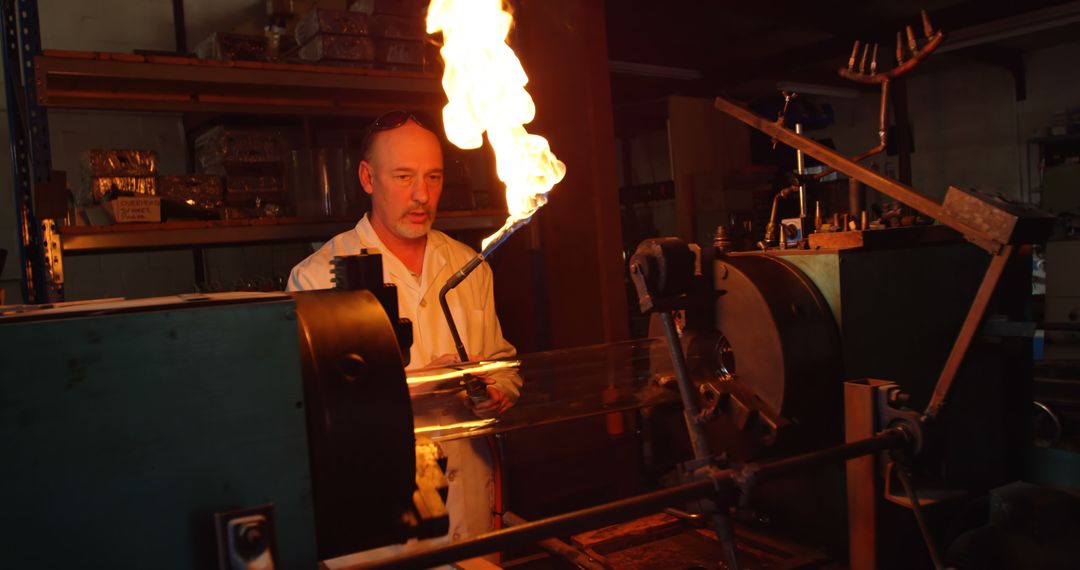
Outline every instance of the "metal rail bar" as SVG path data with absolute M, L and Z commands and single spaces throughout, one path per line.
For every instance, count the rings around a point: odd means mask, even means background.
M 578 568 L 586 570 L 609 570 L 604 565 L 594 559 L 584 552 L 561 540 L 554 538 L 537 541 L 536 546 L 569 562 Z M 504 523 L 511 527 L 525 524 L 529 522 L 512 512 L 506 512 L 502 514 Z
M 188 51 L 186 28 L 186 21 L 184 7 L 184 0 L 172 0 L 173 16 L 174 36 L 176 51 L 180 53 L 184 53 Z
M 835 461 L 846 460 L 882 451 L 902 447 L 908 440 L 900 430 L 889 429 L 873 437 L 760 465 L 748 465 L 742 468 L 717 471 L 712 477 L 686 484 L 512 527 L 504 530 L 483 534 L 472 539 L 388 559 L 345 566 L 338 570 L 407 569 L 427 568 L 470 558 L 501 550 L 532 544 L 549 537 L 570 534 L 600 527 L 659 510 L 666 507 L 711 496 L 720 505 L 732 505 L 737 498 L 742 486 L 804 468 Z
M 697 402 L 697 398 L 693 391 L 693 384 L 688 374 L 685 356 L 675 325 L 673 316 L 670 311 L 660 311 L 659 313 L 676 376 L 677 383 L 684 408 L 683 413 L 695 459 L 704 459 L 711 456 L 702 424 L 698 420 L 700 412 Z
M 683 405 L 683 414 L 695 459 L 700 460 L 712 457 L 700 416 L 700 409 L 692 380 L 689 375 L 684 350 L 677 331 L 672 311 L 660 311 L 659 313 L 675 372 L 676 379 Z M 719 508 L 712 514 L 713 524 L 722 549 L 724 565 L 730 570 L 739 570 L 734 529 L 730 516 L 726 508 Z

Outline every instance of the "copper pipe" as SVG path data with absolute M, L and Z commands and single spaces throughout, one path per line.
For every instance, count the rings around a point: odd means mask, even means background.
M 879 113 L 879 145 L 851 158 L 852 161 L 859 162 L 871 156 L 881 153 L 886 149 L 887 141 L 887 131 L 886 127 L 888 104 L 889 80 L 881 81 L 881 95 Z M 816 174 L 809 179 L 814 180 L 820 180 L 837 171 L 833 167 Z
M 912 57 L 904 62 L 902 51 L 903 45 L 901 32 L 897 32 L 897 54 L 898 66 L 884 73 L 873 75 L 862 74 L 845 69 L 840 69 L 839 74 L 843 77 L 862 84 L 873 84 L 897 78 L 907 73 L 939 47 L 944 40 L 944 33 L 939 31 L 931 37 L 923 48 L 913 53 Z
M 853 162 L 860 162 L 865 159 L 885 151 L 885 145 L 883 144 L 850 158 Z M 830 168 L 810 176 L 809 180 L 820 180 L 830 174 L 837 172 L 837 168 Z
M 770 216 L 763 239 L 758 245 L 762 249 L 767 249 L 773 240 L 777 239 L 777 226 L 778 204 L 780 199 L 788 196 L 798 190 L 798 186 L 790 186 L 779 191 L 773 198 Z
M 879 136 L 880 144 L 883 148 L 886 144 L 886 135 L 887 131 L 886 127 L 887 123 L 887 114 L 889 94 L 889 80 L 887 79 L 881 82 L 881 92 L 879 114 Z

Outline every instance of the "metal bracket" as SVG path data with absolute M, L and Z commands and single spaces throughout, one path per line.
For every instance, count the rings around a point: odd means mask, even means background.
M 637 292 L 640 310 L 644 313 L 684 309 L 688 306 L 694 273 L 695 256 L 689 245 L 677 238 L 657 238 L 643 241 L 638 247 L 630 261 L 631 278 Z
M 877 420 L 876 431 L 879 432 L 894 428 L 902 431 L 907 435 L 910 445 L 908 450 L 915 456 L 922 450 L 923 438 L 923 425 L 921 413 L 902 406 L 908 399 L 907 394 L 903 393 L 897 384 L 888 384 L 876 391 L 876 416 Z
M 767 411 L 753 405 L 755 399 L 750 395 L 738 393 L 737 386 L 730 382 L 722 382 L 720 387 L 713 383 L 702 384 L 699 389 L 704 405 L 697 417 L 698 423 L 705 424 L 722 415 L 729 417 L 735 426 L 744 432 L 752 432 L 765 445 L 773 445 L 777 439 L 779 430 L 791 423 L 787 420 L 774 417 Z

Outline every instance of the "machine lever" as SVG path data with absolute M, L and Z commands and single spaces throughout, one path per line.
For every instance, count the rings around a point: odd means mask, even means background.
M 639 296 L 639 302 L 642 312 L 658 312 L 662 324 L 684 409 L 683 414 L 694 455 L 694 462 L 708 461 L 712 458 L 702 422 L 699 421 L 701 413 L 696 390 L 690 377 L 685 356 L 672 311 L 689 304 L 694 272 L 694 256 L 687 244 L 674 238 L 658 240 L 647 240 L 640 244 L 630 263 L 631 276 Z M 730 570 L 738 570 L 734 532 L 729 513 L 720 508 L 713 516 L 714 527 L 723 550 L 724 562 Z

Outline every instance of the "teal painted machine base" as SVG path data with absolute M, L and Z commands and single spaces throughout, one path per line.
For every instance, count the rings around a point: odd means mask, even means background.
M 317 564 L 303 392 L 294 301 L 286 294 L 233 295 L 190 298 L 176 297 L 107 304 L 67 313 L 56 311 L 0 318 L 0 447 L 5 455 L 0 467 L 0 503 L 5 511 L 0 524 L 0 568 L 111 568 L 204 569 L 218 566 L 213 513 L 273 503 L 278 568 L 314 568 Z

